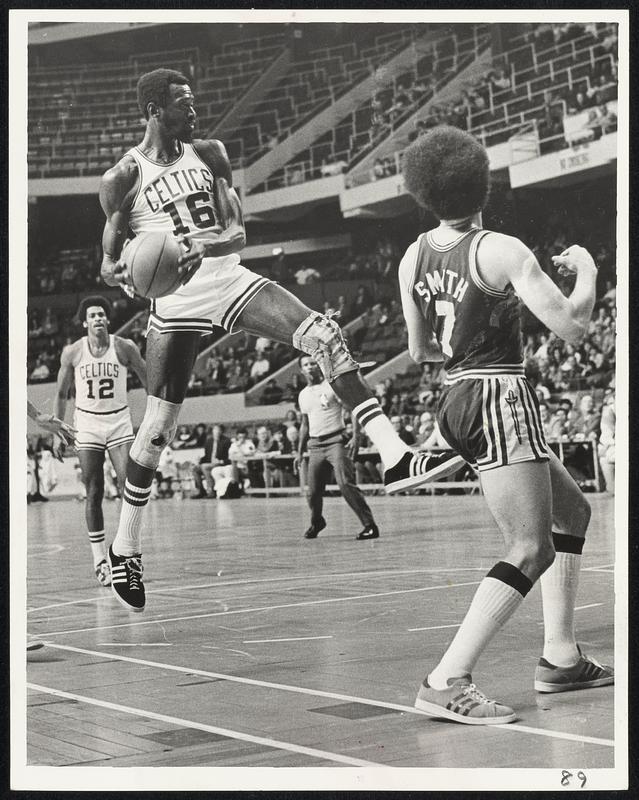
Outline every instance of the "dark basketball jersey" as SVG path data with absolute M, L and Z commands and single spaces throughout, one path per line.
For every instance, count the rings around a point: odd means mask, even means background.
M 411 288 L 414 299 L 432 328 L 442 349 L 448 380 L 504 372 L 523 374 L 523 356 L 521 334 L 519 301 L 511 287 L 501 292 L 487 285 L 479 275 L 476 260 L 477 247 L 482 237 L 490 232 L 473 227 L 446 246 L 436 245 L 430 231 L 419 238 L 414 275 Z

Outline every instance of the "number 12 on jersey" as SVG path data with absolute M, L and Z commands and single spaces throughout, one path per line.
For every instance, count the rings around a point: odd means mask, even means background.
M 449 357 L 453 355 L 452 349 L 450 344 L 455 320 L 455 307 L 452 301 L 442 300 L 435 300 L 435 310 L 438 317 L 443 317 L 443 323 L 440 334 L 439 339 L 443 354 Z

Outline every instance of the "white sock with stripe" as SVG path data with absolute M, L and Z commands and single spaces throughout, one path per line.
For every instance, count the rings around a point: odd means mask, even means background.
M 148 503 L 151 491 L 151 487 L 143 488 L 133 486 L 127 478 L 125 483 L 122 506 L 117 534 L 112 544 L 113 552 L 121 556 L 133 556 L 141 553 L 141 540 L 140 531 L 144 508 Z
M 556 550 L 555 560 L 549 569 L 540 578 L 544 624 L 544 640 L 543 657 L 555 666 L 573 666 L 579 658 L 574 629 L 574 608 L 578 590 L 583 538 L 553 533 L 553 539 Z M 567 552 L 565 547 L 571 548 Z
M 88 534 L 93 556 L 94 566 L 95 567 L 102 561 L 106 559 L 106 553 L 105 536 L 104 529 L 100 531 L 89 531 Z
M 389 419 L 384 414 L 377 398 L 371 398 L 354 407 L 353 412 L 360 426 L 377 448 L 385 468 L 393 467 L 411 449 L 401 440 Z
M 498 562 L 479 585 L 468 611 L 458 631 L 437 667 L 428 676 L 428 683 L 433 689 L 440 690 L 447 688 L 449 679 L 471 673 L 479 657 L 492 638 L 518 608 L 532 585 L 529 579 L 513 566 L 505 562 Z

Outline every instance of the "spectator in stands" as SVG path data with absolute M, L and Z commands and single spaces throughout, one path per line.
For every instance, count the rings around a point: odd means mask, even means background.
M 47 380 L 51 377 L 51 372 L 45 361 L 44 357 L 41 355 L 37 357 L 36 364 L 30 376 L 30 382 L 43 382 Z
M 584 394 L 581 398 L 575 422 L 575 428 L 577 433 L 588 439 L 596 439 L 599 430 L 601 419 L 601 414 L 595 410 L 594 400 L 592 394 Z
M 170 446 L 166 446 L 162 452 L 155 474 L 155 478 L 157 482 L 157 496 L 160 498 L 169 498 L 173 496 L 174 492 L 174 481 L 176 481 L 178 476 L 177 467 L 174 460 L 173 451 Z
M 393 415 L 390 420 L 396 432 L 404 443 L 410 446 L 414 445 L 416 441 L 415 437 L 412 432 L 405 429 L 403 422 L 402 417 L 398 415 Z
M 613 371 L 602 351 L 598 350 L 594 350 L 589 363 L 590 371 L 586 378 L 587 385 L 592 388 L 608 388 Z
M 609 109 L 606 102 L 599 107 L 599 122 L 601 129 L 603 135 L 617 130 L 617 116 L 613 111 Z
M 279 460 L 274 461 L 275 469 L 272 476 L 274 486 L 283 487 L 297 486 L 299 482 L 293 474 L 293 459 L 289 461 Z M 296 451 L 292 446 L 286 435 L 286 427 L 280 424 L 273 432 L 273 452 L 282 455 L 294 455 Z
M 207 434 L 207 429 L 205 423 L 198 423 L 184 442 L 181 448 L 201 448 L 205 446 Z
M 315 269 L 311 267 L 302 266 L 295 272 L 295 278 L 297 285 L 305 285 L 317 282 L 321 277 L 319 272 Z
M 239 494 L 243 489 L 247 480 L 247 458 L 255 454 L 255 445 L 248 437 L 248 431 L 244 428 L 238 428 L 228 450 L 229 463 L 225 465 L 216 465 L 211 470 L 211 475 L 214 485 L 214 489 L 218 498 L 225 497 L 227 493 Z M 234 484 L 231 492 L 229 492 L 230 484 Z
M 270 378 L 267 382 L 260 398 L 260 404 L 265 405 L 278 404 L 283 399 L 283 391 L 274 378 Z
M 598 453 L 601 470 L 604 478 L 606 492 L 614 494 L 615 490 L 615 427 L 616 423 L 615 404 L 615 396 L 614 387 L 606 391 L 601 413 L 600 426 L 600 434 L 598 448 Z
M 247 473 L 251 486 L 263 488 L 273 486 L 275 474 L 277 467 L 275 462 L 264 459 L 264 462 L 252 461 L 248 462 Z M 277 443 L 273 440 L 270 428 L 265 425 L 260 425 L 256 431 L 255 448 L 255 455 L 260 455 L 264 456 L 269 453 L 272 453 L 279 450 Z
M 192 468 L 192 475 L 194 482 L 195 493 L 191 498 L 196 499 L 216 496 L 214 479 L 212 475 L 213 468 L 230 464 L 229 453 L 231 441 L 224 433 L 224 426 L 218 423 L 214 425 L 207 433 L 204 448 L 204 454 Z
M 442 435 L 438 423 L 434 421 L 433 429 L 429 436 L 424 441 L 421 446 L 421 449 L 426 450 L 448 450 L 452 449 Z
M 250 375 L 252 383 L 253 384 L 257 383 L 270 372 L 271 367 L 269 359 L 267 357 L 264 351 L 257 355 L 257 357 L 253 362 L 250 369 Z
M 433 431 L 435 426 L 435 419 L 432 412 L 424 411 L 419 418 L 419 426 L 416 433 L 416 444 L 421 448 L 426 440 L 429 438 Z
M 555 411 L 550 420 L 546 429 L 548 439 L 556 441 L 560 440 L 568 435 L 568 420 L 566 408 L 560 405 Z
M 175 449 L 179 449 L 185 446 L 187 442 L 191 439 L 191 432 L 188 425 L 181 425 L 175 438 L 171 445 Z
M 584 91 L 578 90 L 580 91 L 575 92 L 573 97 L 568 100 L 569 112 L 575 114 L 580 113 L 592 107 L 593 103 Z

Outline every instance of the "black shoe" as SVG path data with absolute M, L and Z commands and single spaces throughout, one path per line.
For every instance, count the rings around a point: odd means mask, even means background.
M 326 523 L 325 518 L 321 517 L 318 523 L 312 523 L 310 527 L 306 530 L 304 534 L 304 538 L 313 539 L 317 537 L 320 531 L 326 527 Z
M 455 472 L 466 463 L 461 456 L 451 451 L 436 454 L 432 453 L 408 451 L 395 466 L 385 470 L 384 475 L 384 486 L 387 494 L 393 494 L 403 490 L 415 488 L 427 482 L 443 478 Z
M 130 611 L 137 612 L 143 611 L 145 606 L 145 590 L 142 580 L 143 568 L 140 554 L 128 557 L 114 554 L 112 547 L 109 547 L 108 558 L 111 570 L 111 588 L 119 602 Z
M 190 499 L 202 499 L 207 497 L 207 496 L 206 492 L 202 491 L 196 494 L 192 495 L 191 495 Z
M 363 540 L 376 539 L 380 536 L 378 527 L 374 524 L 366 527 L 356 535 L 356 540 Z
M 33 496 L 33 500 L 37 502 L 47 502 L 50 500 L 49 499 L 38 492 Z

